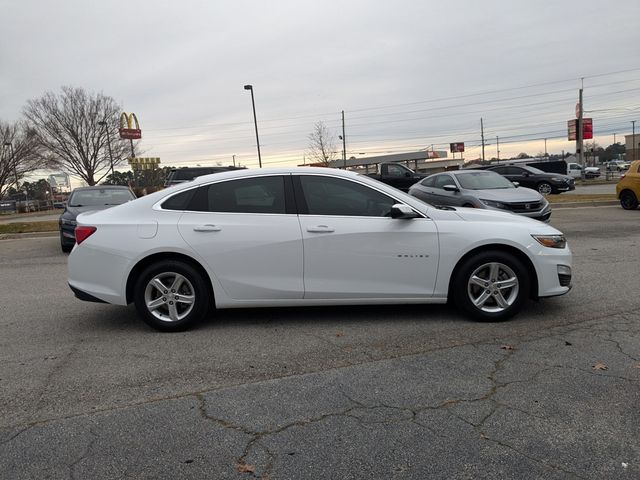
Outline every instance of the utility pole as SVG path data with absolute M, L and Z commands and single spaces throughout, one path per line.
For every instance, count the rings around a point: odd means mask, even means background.
M 636 159 L 636 152 L 637 148 L 635 136 L 635 120 L 634 120 L 630 123 L 632 123 L 632 139 L 633 153 L 632 160 L 635 161 Z
M 499 142 L 499 136 L 496 136 L 496 142 L 497 154 L 497 158 L 498 162 L 500 161 L 500 157 Z
M 577 108 L 578 117 L 577 128 L 577 147 L 576 151 L 578 155 L 578 163 L 582 168 L 582 175 L 584 180 L 584 166 L 583 139 L 583 90 L 582 85 L 579 91 L 579 100 Z
M 544 141 L 545 149 L 545 157 L 549 156 L 548 155 L 547 148 L 547 140 L 545 137 Z
M 481 125 L 481 129 L 482 147 L 482 160 L 484 163 L 485 159 L 485 143 L 483 125 L 483 121 L 482 116 L 480 120 Z
M 233 161 L 233 165 L 235 168 L 236 164 L 235 159 L 236 155 L 234 154 L 232 155 Z
M 342 110 L 342 131 L 343 151 L 343 166 L 346 171 L 347 164 L 346 166 L 346 144 L 345 125 L 344 110 Z
M 616 144 L 616 134 L 614 131 L 613 136 L 613 143 Z

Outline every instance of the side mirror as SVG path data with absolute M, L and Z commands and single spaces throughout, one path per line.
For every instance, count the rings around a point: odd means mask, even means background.
M 449 185 L 444 185 L 443 188 L 445 191 L 452 192 L 459 192 L 460 190 L 455 185 L 447 184 Z
M 417 218 L 421 216 L 412 209 L 412 208 L 405 204 L 399 204 L 395 204 L 391 207 L 390 214 L 391 218 L 398 219 L 408 219 Z
M 408 178 L 412 176 L 410 172 L 405 172 L 405 175 L 404 176 Z
M 518 182 L 512 182 L 513 184 L 516 188 L 520 186 L 520 183 Z

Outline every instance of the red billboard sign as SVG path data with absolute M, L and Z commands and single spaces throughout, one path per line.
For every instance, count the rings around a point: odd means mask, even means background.
M 456 143 L 450 143 L 450 152 L 453 153 L 460 153 L 465 151 L 464 142 L 458 142 Z
M 593 137 L 593 125 L 592 118 L 583 118 L 582 123 L 583 121 L 583 139 L 592 139 Z

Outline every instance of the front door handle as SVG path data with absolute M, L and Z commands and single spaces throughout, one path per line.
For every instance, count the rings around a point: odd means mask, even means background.
M 197 232 L 214 232 L 221 231 L 221 227 L 211 224 L 206 224 L 204 225 L 199 225 L 194 227 L 193 230 Z
M 334 229 L 326 225 L 319 225 L 315 226 L 306 228 L 308 232 L 317 233 L 329 233 L 334 232 Z

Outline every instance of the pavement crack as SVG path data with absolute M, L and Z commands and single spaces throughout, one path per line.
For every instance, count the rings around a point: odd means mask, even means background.
M 97 441 L 98 437 L 90 427 L 89 432 L 92 436 L 92 440 L 88 443 L 84 451 L 81 456 L 68 466 L 69 470 L 70 478 L 72 480 L 77 479 L 75 470 L 78 464 L 89 456 L 96 441 Z
M 490 437 L 483 433 L 481 436 L 485 440 L 486 440 L 508 449 L 529 460 L 545 468 L 549 468 L 555 470 L 564 474 L 573 476 L 574 478 L 587 480 L 585 479 L 588 477 L 584 477 L 574 472 L 568 470 L 556 464 L 550 463 L 533 456 L 514 447 L 506 443 L 496 439 Z
M 614 344 L 619 352 L 626 357 L 635 362 L 636 362 L 640 361 L 639 359 L 624 351 L 623 349 L 618 341 L 611 338 L 607 338 L 609 339 L 603 339 L 606 341 Z
M 7 439 L 1 442 L 0 441 L 0 446 L 7 445 L 18 437 L 25 432 L 31 429 L 35 425 L 29 425 L 24 428 L 23 428 Z

